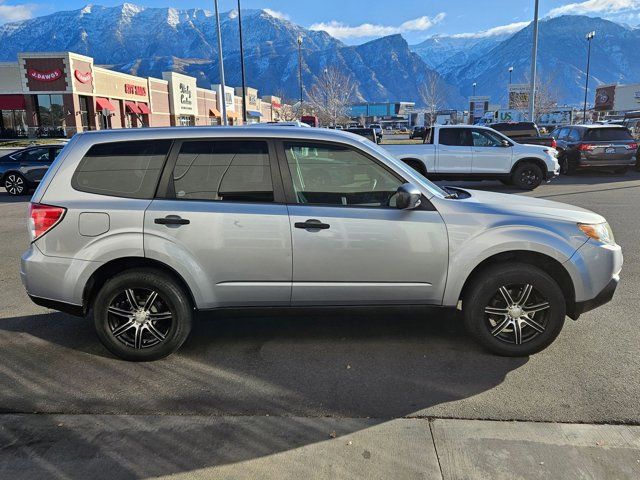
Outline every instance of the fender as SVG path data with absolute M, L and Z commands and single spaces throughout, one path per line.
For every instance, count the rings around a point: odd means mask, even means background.
M 543 254 L 554 259 L 565 266 L 574 284 L 581 284 L 581 280 L 577 270 L 567 263 L 579 248 L 586 243 L 587 239 L 572 241 L 559 233 L 549 229 L 544 229 L 526 225 L 504 225 L 485 230 L 461 243 L 457 242 L 450 242 L 450 268 L 442 304 L 448 306 L 455 306 L 459 300 L 464 284 L 475 268 L 487 259 L 497 254 L 515 251 L 529 251 Z M 451 239 L 452 234 L 450 230 L 449 234 Z

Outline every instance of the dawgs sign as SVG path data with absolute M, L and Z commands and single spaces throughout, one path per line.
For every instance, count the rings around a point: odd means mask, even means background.
M 46 71 L 41 71 L 33 69 L 28 69 L 27 74 L 32 79 L 44 82 L 52 82 L 57 80 L 62 77 L 62 71 L 59 69 L 50 70 Z
M 90 71 L 86 72 L 82 72 L 82 71 L 75 69 L 74 74 L 77 80 L 82 83 L 85 84 L 91 81 L 92 77 L 92 73 Z

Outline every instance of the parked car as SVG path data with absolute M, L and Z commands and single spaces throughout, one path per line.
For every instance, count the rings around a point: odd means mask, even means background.
M 557 134 L 557 141 L 558 157 L 562 174 L 570 174 L 579 169 L 594 168 L 602 168 L 611 169 L 618 173 L 624 173 L 636 164 L 636 157 L 638 149 L 638 143 L 633 137 L 628 129 L 622 126 L 593 124 L 595 125 L 575 125 L 562 128 Z
M 383 138 L 383 130 L 381 125 L 376 123 L 374 123 L 369 125 L 369 128 L 371 128 L 375 130 L 377 138 L 378 143 L 380 143 Z
M 540 145 L 555 148 L 556 146 L 556 140 L 551 136 L 543 136 L 535 123 L 531 122 L 501 122 L 488 125 L 491 128 L 501 133 L 511 139 L 519 143 L 524 144 Z
M 540 199 L 481 191 L 438 187 L 375 144 L 354 135 L 325 129 L 227 127 L 119 129 L 76 134 L 42 182 L 31 200 L 29 228 L 31 243 L 21 260 L 21 278 L 31 299 L 37 304 L 82 316 L 91 311 L 98 337 L 110 351 L 126 360 L 158 360 L 178 349 L 187 338 L 196 314 L 227 307 L 410 305 L 419 304 L 461 309 L 467 329 L 487 349 L 499 355 L 520 356 L 535 353 L 549 345 L 561 331 L 566 315 L 574 318 L 612 299 L 624 259 L 604 217 L 580 208 Z
M 249 124 L 249 126 L 254 127 L 276 126 L 283 127 L 293 127 L 312 128 L 309 124 L 299 121 L 273 121 L 271 122 L 257 123 Z
M 24 195 L 37 186 L 53 161 L 66 144 L 56 144 L 54 145 L 45 145 L 29 147 L 21 149 L 0 157 L 0 185 L 5 188 L 8 194 L 13 195 Z
M 640 110 L 635 112 L 631 112 L 625 115 L 624 124 L 625 127 L 628 128 L 632 135 L 635 140 L 640 141 Z M 636 152 L 636 163 L 635 167 L 636 171 L 640 171 L 640 146 Z
M 375 129 L 369 128 L 348 128 L 346 131 L 366 138 L 377 144 L 379 144 L 381 140 L 377 135 Z
M 487 127 L 462 125 L 450 126 L 435 125 L 429 134 L 424 137 L 426 143 L 419 145 L 384 145 L 388 151 L 430 179 L 485 180 L 499 180 L 506 184 L 512 184 L 518 188 L 530 190 L 536 188 L 544 181 L 553 179 L 559 173 L 559 166 L 556 157 L 556 150 L 552 148 L 532 145 L 522 145 Z
M 426 127 L 422 126 L 414 126 L 410 133 L 409 138 L 412 139 L 423 139 L 425 135 L 426 129 Z

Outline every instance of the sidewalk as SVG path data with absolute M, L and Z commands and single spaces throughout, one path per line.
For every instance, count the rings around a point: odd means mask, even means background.
M 371 479 L 591 479 L 640 479 L 640 427 L 410 418 L 389 420 L 337 418 L 158 416 L 0 414 L 0 478 L 25 478 L 106 479 L 159 477 L 177 479 Z

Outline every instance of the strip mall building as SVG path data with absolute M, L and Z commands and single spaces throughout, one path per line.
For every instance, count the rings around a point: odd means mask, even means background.
M 220 84 L 209 89 L 198 87 L 196 78 L 173 72 L 164 72 L 161 78 L 144 78 L 114 71 L 95 65 L 92 58 L 70 52 L 57 53 L 19 53 L 17 62 L 0 63 L 0 138 L 27 137 L 69 137 L 80 131 L 154 126 L 206 126 L 222 124 L 220 102 L 225 98 L 229 125 L 242 124 L 242 92 L 226 85 L 223 96 Z M 258 98 L 256 90 L 247 88 L 247 108 L 250 112 L 248 122 L 265 122 L 278 120 L 281 107 L 279 98 L 270 96 L 266 102 Z

